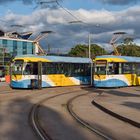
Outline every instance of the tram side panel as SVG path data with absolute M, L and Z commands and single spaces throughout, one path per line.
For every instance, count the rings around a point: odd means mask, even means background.
M 96 63 L 94 79 L 94 86 L 97 87 L 109 88 L 116 87 L 120 87 L 135 86 L 140 85 L 140 64 L 137 62 L 119 62 L 118 60 L 116 63 L 114 59 L 112 62 L 109 62 L 105 61 L 106 59 L 102 60 L 97 60 Z
M 53 65 L 53 73 L 49 70 L 50 68 L 48 67 L 48 72 L 46 76 L 46 83 L 52 86 L 68 86 L 77 85 L 86 84 L 90 84 L 90 79 L 89 72 L 90 68 L 88 64 L 76 64 L 68 63 L 70 64 L 66 63 L 60 63 L 62 64 L 57 64 Z M 44 76 L 45 78 L 45 75 Z
M 64 63 L 66 64 L 58 63 L 42 63 L 42 69 L 41 67 L 42 72 L 41 83 L 41 87 L 45 87 L 64 86 L 68 86 L 86 84 L 90 84 L 90 78 L 89 71 L 90 69 L 89 64 L 70 64 Z M 23 70 L 22 74 L 18 75 L 13 74 L 12 76 L 12 80 L 11 85 L 13 88 L 38 88 L 39 81 L 38 77 L 38 63 L 34 63 L 30 62 L 31 63 L 27 63 L 23 69 Z

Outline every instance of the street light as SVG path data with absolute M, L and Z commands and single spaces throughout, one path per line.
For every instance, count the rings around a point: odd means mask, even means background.
M 88 36 L 88 58 L 91 58 L 91 33 L 89 31 Z M 77 21 L 71 21 L 67 23 L 74 24 L 77 23 L 75 24 L 79 23 L 86 24 L 86 23 L 80 20 L 75 20 Z
M 40 34 L 36 37 L 37 38 L 33 40 L 33 42 L 37 48 L 38 48 L 41 53 L 41 54 L 45 54 L 45 52 L 39 44 L 39 41 L 50 33 L 53 33 L 53 31 L 44 31 L 40 32 Z
M 88 36 L 89 42 L 88 41 L 89 47 L 89 58 L 91 58 L 91 34 L 89 32 Z
M 89 31 L 88 36 L 88 50 L 89 50 L 88 54 L 88 58 L 91 59 L 91 34 Z M 90 85 L 93 86 L 94 82 L 93 73 L 94 75 L 93 68 L 93 62 L 91 62 L 90 74 L 91 72 L 90 76 L 91 82 L 90 80 Z M 72 21 L 68 22 L 71 24 L 76 23 L 80 23 L 87 24 L 82 21 L 78 20 L 76 21 Z

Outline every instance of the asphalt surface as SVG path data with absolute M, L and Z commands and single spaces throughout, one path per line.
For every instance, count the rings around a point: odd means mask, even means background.
M 59 97 L 43 103 L 41 106 L 39 113 L 39 119 L 42 125 L 48 133 L 49 133 L 53 136 L 54 140 L 93 140 L 98 140 L 103 139 L 95 134 L 86 129 L 81 126 L 71 117 L 66 108 L 66 102 L 71 98 L 77 95 L 85 93 L 90 93 L 86 96 L 82 96 L 73 102 L 73 108 L 76 113 L 82 118 L 102 132 L 107 134 L 114 139 L 124 139 L 129 140 L 133 139 L 136 140 L 140 138 L 140 129 L 136 128 L 109 115 L 100 110 L 94 106 L 91 103 L 94 98 L 97 102 L 109 109 L 117 113 L 134 120 L 140 122 L 140 87 L 134 87 L 115 89 L 95 89 L 91 88 L 87 89 L 79 86 L 67 87 L 47 88 L 40 90 L 14 90 L 9 87 L 9 85 L 4 82 L 0 82 L 0 127 L 1 125 L 0 134 L 0 140 L 29 140 L 33 139 L 34 140 L 38 139 L 32 130 L 29 123 L 28 115 L 33 105 L 42 99 L 55 95 L 66 92 L 73 92 L 73 93 Z M 80 92 L 74 93 L 75 90 L 81 90 Z

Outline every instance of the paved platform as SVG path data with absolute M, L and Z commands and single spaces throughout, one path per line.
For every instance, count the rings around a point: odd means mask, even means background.
M 96 100 L 98 103 L 111 111 L 116 113 L 124 117 L 134 121 L 140 123 L 140 87 L 129 87 L 125 88 L 115 89 L 110 90 L 106 90 L 100 95 L 96 99 Z M 104 98 L 99 98 L 102 97 Z

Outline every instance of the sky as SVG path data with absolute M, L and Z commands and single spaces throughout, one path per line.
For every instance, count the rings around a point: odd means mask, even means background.
M 112 48 L 109 43 L 112 37 L 114 32 L 126 32 L 127 34 L 121 38 L 128 37 L 132 37 L 135 39 L 136 43 L 140 43 L 140 31 L 139 27 L 140 19 L 140 0 L 58 0 L 56 3 L 56 0 L 0 0 L 0 29 L 5 31 L 9 31 L 14 30 L 18 32 L 32 31 L 34 33 L 31 39 L 35 39 L 35 38 L 40 32 L 46 30 L 50 30 L 54 32 L 50 34 L 40 42 L 40 43 L 45 50 L 49 50 L 52 52 L 62 53 L 66 53 L 73 47 L 77 44 L 88 44 L 88 35 L 91 34 L 91 42 L 98 44 L 102 46 L 107 50 L 111 50 Z M 12 25 L 21 25 L 24 27 L 12 26 Z M 71 21 L 75 21 L 75 23 L 70 23 Z

